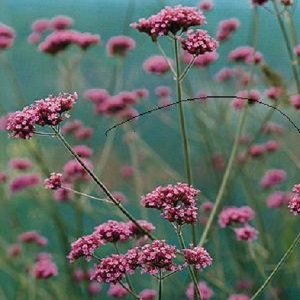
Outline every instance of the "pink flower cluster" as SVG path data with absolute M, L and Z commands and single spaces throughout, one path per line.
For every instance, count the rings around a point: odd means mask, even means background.
M 28 187 L 32 187 L 38 185 L 40 182 L 40 176 L 37 174 L 26 174 L 24 175 L 18 176 L 10 181 L 9 186 L 10 191 L 14 193 L 19 192 Z
M 94 109 L 97 114 L 114 117 L 121 118 L 129 118 L 137 115 L 138 113 L 133 106 L 142 98 L 148 94 L 144 92 L 141 94 L 141 90 L 127 91 L 123 91 L 115 95 L 110 95 L 106 90 L 102 89 L 88 89 L 84 94 L 85 98 L 91 101 L 94 105 Z
M 221 42 L 230 39 L 232 35 L 240 26 L 240 22 L 239 20 L 235 18 L 231 18 L 231 19 L 224 20 L 219 23 L 218 29 L 216 35 L 216 39 Z
M 179 39 L 181 43 L 182 49 L 187 51 L 190 54 L 195 56 L 202 55 L 207 52 L 212 52 L 216 50 L 218 46 L 218 42 L 206 33 L 208 32 L 200 29 L 196 30 L 191 29 L 189 30 L 188 30 L 185 37 L 180 37 Z
M 293 194 L 292 193 L 288 193 L 281 191 L 275 191 L 275 192 L 269 195 L 266 200 L 267 206 L 270 208 L 278 208 L 286 205 L 290 201 L 293 196 Z
M 82 122 L 78 120 L 74 120 L 66 123 L 62 128 L 62 132 L 65 134 L 72 134 L 75 139 L 84 140 L 85 140 L 91 137 L 93 133 L 93 129 L 90 127 L 88 127 L 84 126 Z
M 47 53 L 53 55 L 53 56 L 62 51 L 66 49 L 69 45 L 73 44 L 79 46 L 83 50 L 85 50 L 91 46 L 96 45 L 100 43 L 100 36 L 96 34 L 87 33 L 83 33 L 73 30 L 59 30 L 55 31 L 46 37 L 46 38 L 39 46 L 39 51 Z
M 178 31 L 186 31 L 189 27 L 201 25 L 205 23 L 205 18 L 201 11 L 200 11 L 195 7 L 190 7 L 178 5 L 174 7 L 167 6 L 158 13 L 149 17 L 148 19 L 143 18 L 139 20 L 139 23 L 132 23 L 131 26 L 135 28 L 139 31 L 148 34 L 154 42 L 159 36 L 163 36 L 171 34 L 175 35 Z
M 233 99 L 231 103 L 232 107 L 236 110 L 240 110 L 244 108 L 247 102 L 249 104 L 254 104 L 255 102 L 260 100 L 261 96 L 261 94 L 256 90 L 251 90 L 249 91 L 245 90 L 241 90 L 243 91 L 239 91 L 236 95 L 236 98 Z
M 300 110 L 300 94 L 296 94 L 291 96 L 290 97 L 290 101 L 294 108 L 298 110 Z
M 39 48 L 40 51 L 53 55 L 53 56 L 62 51 L 66 49 L 69 45 L 73 44 L 79 46 L 82 50 L 86 50 L 88 48 L 93 45 L 99 44 L 100 40 L 100 36 L 96 34 L 87 33 L 83 33 L 73 30 L 68 29 L 73 25 L 73 19 L 67 16 L 59 15 L 54 17 L 50 20 L 46 19 L 40 19 L 33 22 L 32 27 L 33 32 L 29 35 L 28 40 L 31 43 L 39 43 L 42 37 L 42 34 L 48 30 L 54 31 L 51 33 L 40 43 Z
M 192 245 L 190 245 L 190 249 L 184 249 L 182 250 L 186 264 L 190 265 L 194 265 L 196 269 L 201 270 L 212 264 L 212 259 L 208 252 L 202 247 L 192 247 Z
M 260 182 L 260 186 L 265 189 L 270 188 L 282 182 L 286 179 L 287 175 L 286 171 L 279 169 L 273 169 L 269 170 L 265 173 Z
M 248 296 L 244 294 L 234 294 L 230 295 L 227 299 L 228 300 L 250 300 L 252 299 Z
M 256 239 L 257 239 L 258 231 L 253 227 L 247 224 L 243 227 L 237 228 L 234 229 L 236 236 L 237 240 L 242 241 L 252 241 Z
M 229 58 L 231 61 L 240 62 L 244 62 L 248 64 L 258 64 L 262 62 L 263 62 L 263 57 L 261 53 L 257 51 L 255 51 L 253 47 L 247 46 L 242 46 L 235 49 L 229 53 Z
M 62 121 L 69 116 L 65 113 L 73 107 L 77 99 L 77 93 L 71 94 L 63 93 L 56 96 L 51 95 L 44 99 L 39 100 L 35 101 L 32 105 L 26 107 L 21 111 L 17 111 L 10 114 L 7 123 L 7 130 L 11 132 L 12 136 L 16 138 L 30 139 L 34 133 L 36 125 L 43 126 L 47 125 L 54 126 L 58 125 Z
M 29 159 L 23 158 L 14 158 L 9 161 L 9 165 L 13 170 L 24 171 L 30 169 L 32 167 L 32 163 Z
M 48 253 L 40 253 L 37 258 L 36 262 L 30 269 L 30 273 L 34 278 L 39 279 L 46 279 L 57 275 L 58 272 L 56 264 L 52 261 L 52 256 Z
M 263 5 L 269 1 L 267 0 L 252 0 L 252 4 L 255 5 Z
M 208 11 L 213 9 L 214 5 L 213 1 L 211 0 L 202 0 L 199 4 L 199 8 L 204 11 Z
M 145 72 L 150 73 L 156 75 L 160 75 L 164 74 L 170 70 L 171 59 L 166 59 L 164 56 L 160 55 L 153 55 L 155 56 L 151 56 L 145 60 L 143 64 L 143 68 Z
M 196 197 L 200 191 L 195 189 L 187 184 L 183 183 L 178 183 L 175 185 L 159 186 L 153 191 L 144 196 L 141 197 L 141 203 L 144 207 L 149 208 L 154 208 L 162 211 L 162 216 L 166 219 L 177 224 L 192 223 L 196 222 L 197 218 L 197 212 Z
M 300 184 L 295 184 L 293 188 L 294 195 L 293 196 L 290 200 L 288 204 L 289 209 L 295 214 L 293 215 L 299 215 L 300 213 Z
M 68 256 L 70 262 L 72 262 L 83 256 L 86 260 L 90 260 L 95 250 L 102 245 L 106 243 L 112 243 L 123 242 L 128 240 L 134 237 L 139 238 L 146 234 L 139 228 L 134 224 L 131 221 L 126 223 L 110 220 L 96 227 L 92 234 L 85 236 L 81 237 L 71 244 L 71 251 Z M 144 220 L 138 220 L 138 224 L 145 230 L 150 232 L 156 228 L 152 224 Z
M 216 74 L 214 78 L 216 82 L 223 82 L 233 78 L 237 75 L 237 70 L 232 68 L 225 67 L 221 69 L 216 73 Z
M 209 287 L 205 281 L 200 281 L 198 284 L 198 288 L 200 292 L 202 299 L 203 300 L 210 300 L 214 295 L 213 290 Z M 192 283 L 190 283 L 186 291 L 186 295 L 189 300 L 193 300 L 194 298 L 194 284 Z
M 115 36 L 111 38 L 108 40 L 106 48 L 108 55 L 112 56 L 116 56 L 123 57 L 127 55 L 128 51 L 129 51 L 135 48 L 135 41 L 131 38 L 127 36 L 121 36 L 123 35 L 119 36 Z
M 231 225 L 238 223 L 242 224 L 246 223 L 251 220 L 255 217 L 255 212 L 248 206 L 237 207 L 231 206 L 233 207 L 227 207 L 223 209 L 219 215 L 219 219 L 218 221 L 221 228 L 224 228 Z
M 282 87 L 277 86 L 273 86 L 273 87 L 268 88 L 270 89 L 265 90 L 265 95 L 269 98 L 273 100 L 277 100 L 283 93 L 284 91 Z
M 5 50 L 12 46 L 14 41 L 15 35 L 15 34 L 14 30 L 10 27 L 2 23 L 0 23 L 0 51 L 3 50 Z
M 62 174 L 60 173 L 53 173 L 55 172 L 51 173 L 49 178 L 45 179 L 44 184 L 45 188 L 48 189 L 56 190 L 60 188 L 61 188 L 62 184 Z
M 48 241 L 47 240 L 44 236 L 40 235 L 38 232 L 34 231 L 26 231 L 28 232 L 24 232 L 18 236 L 18 241 L 24 243 L 34 243 L 39 246 L 41 247 L 46 245 Z

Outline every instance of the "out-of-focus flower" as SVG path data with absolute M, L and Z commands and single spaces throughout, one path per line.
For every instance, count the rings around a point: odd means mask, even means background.
M 56 16 L 51 19 L 49 24 L 52 29 L 57 30 L 63 30 L 68 28 L 72 26 L 74 22 L 73 19 L 67 16 L 61 15 L 57 15 L 59 16 Z
M 286 179 L 287 175 L 286 171 L 279 169 L 271 169 L 273 170 L 269 170 L 265 173 L 260 182 L 260 186 L 263 188 L 269 188 L 274 186 L 282 182 Z
M 123 57 L 127 55 L 128 51 L 129 51 L 135 48 L 135 42 L 131 37 L 125 36 L 114 36 L 108 40 L 106 49 L 109 56 L 118 56 Z
M 231 103 L 232 107 L 236 110 L 240 110 L 244 108 L 247 102 L 249 104 L 254 104 L 255 102 L 260 100 L 261 96 L 261 94 L 256 90 L 251 90 L 249 91 L 245 90 L 241 90 L 243 91 L 239 91 L 236 95 L 236 98 L 233 99 Z
M 141 299 L 142 300 L 155 300 L 156 294 L 157 294 L 155 290 L 151 289 L 145 289 L 140 292 L 139 296 Z
M 10 160 L 9 163 L 10 168 L 13 168 L 11 169 L 22 171 L 30 169 L 32 167 L 32 163 L 29 159 L 23 158 L 14 158 Z
M 237 62 L 244 62 L 248 64 L 258 64 L 262 62 L 263 62 L 263 57 L 261 53 L 257 51 L 255 51 L 253 47 L 247 46 L 241 46 L 231 51 L 228 56 L 230 60 Z
M 123 298 L 127 296 L 128 295 L 128 291 L 120 284 L 116 283 L 117 284 L 110 284 L 109 290 L 107 291 L 107 295 L 111 297 L 118 298 Z M 128 287 L 126 283 L 125 285 L 127 287 Z
M 50 28 L 50 20 L 46 19 L 38 19 L 32 23 L 31 28 L 34 33 L 40 33 L 40 34 L 44 32 Z
M 201 294 L 202 299 L 205 300 L 210 300 L 213 296 L 214 295 L 213 290 L 209 287 L 205 281 L 200 281 L 198 284 L 198 288 Z M 190 283 L 186 291 L 186 295 L 189 300 L 193 300 L 194 298 L 194 284 L 192 283 Z
M 250 297 L 244 294 L 234 294 L 230 295 L 227 299 L 228 300 L 251 300 Z
M 257 239 L 258 231 L 253 227 L 247 224 L 246 225 L 240 228 L 236 228 L 234 229 L 237 240 L 242 241 L 253 241 Z
M 40 176 L 37 174 L 25 174 L 27 175 L 22 175 L 15 178 L 10 181 L 9 186 L 10 191 L 14 193 L 19 192 L 28 187 L 30 187 L 38 185 L 40 182 Z
M 18 236 L 18 241 L 24 243 L 34 243 L 41 247 L 46 245 L 48 242 L 46 238 L 38 233 L 37 231 L 26 231 L 28 232 L 24 232 Z
M 202 67 L 206 67 L 210 65 L 218 59 L 218 53 L 214 51 L 215 52 L 206 52 L 203 54 L 196 57 L 188 52 L 186 51 L 184 51 L 182 57 L 183 61 L 187 64 L 191 62 L 194 58 L 193 66 Z
M 239 20 L 235 18 L 231 18 L 231 19 L 224 20 L 219 23 L 218 29 L 216 35 L 216 39 L 221 42 L 225 41 L 231 38 L 232 34 L 240 27 L 240 22 Z
M 290 101 L 294 108 L 298 110 L 300 109 L 300 94 L 298 94 L 290 96 Z
M 233 224 L 237 224 L 238 223 L 243 224 L 248 222 L 254 218 L 255 217 L 255 213 L 252 208 L 248 206 L 245 206 L 241 207 L 227 207 L 222 210 L 219 215 L 219 219 L 218 222 L 221 228 L 224 228 Z
M 0 23 L 0 51 L 3 50 L 5 50 L 11 47 L 13 44 L 15 36 L 15 34 L 14 30 L 10 27 L 2 23 Z
M 265 91 L 265 95 L 269 98 L 273 100 L 277 100 L 283 93 L 283 88 L 281 87 L 274 86 L 266 90 Z
M 39 279 L 46 279 L 57 275 L 58 272 L 56 264 L 52 261 L 52 256 L 48 253 L 40 253 L 37 258 L 36 262 L 30 269 L 30 273 L 34 278 Z
M 169 58 L 169 63 L 167 62 L 165 57 L 160 55 L 154 55 L 145 60 L 145 61 L 143 64 L 143 68 L 147 73 L 151 73 L 157 75 L 161 75 L 169 71 L 170 69 L 170 65 L 171 61 Z
M 88 287 L 88 291 L 90 295 L 96 295 L 100 293 L 102 289 L 102 288 L 99 282 L 93 281 L 90 283 L 89 283 Z
M 199 8 L 204 11 L 209 11 L 213 9 L 214 8 L 214 4 L 212 0 L 202 0 L 199 4 Z

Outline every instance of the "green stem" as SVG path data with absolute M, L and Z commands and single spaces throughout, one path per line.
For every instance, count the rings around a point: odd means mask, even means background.
M 64 146 L 78 162 L 83 168 L 91 177 L 98 187 L 100 187 L 102 190 L 118 209 L 142 231 L 146 235 L 152 240 L 154 240 L 154 238 L 151 233 L 150 233 L 144 229 L 142 227 L 137 221 L 123 206 L 120 202 L 116 200 L 114 196 L 112 194 L 104 184 L 96 175 L 94 172 L 87 167 L 82 159 L 76 154 L 72 148 L 56 128 L 52 126 L 52 130 L 55 132 L 57 137 Z
M 279 23 L 285 42 L 288 52 L 291 63 L 293 75 L 296 83 L 298 93 L 300 94 L 300 81 L 297 69 L 298 63 L 293 52 L 292 46 L 291 46 L 288 34 L 284 25 L 284 23 L 281 17 L 277 4 L 275 0 L 273 0 L 273 5 L 276 13 L 277 19 Z
M 261 286 L 255 293 L 251 298 L 251 300 L 253 300 L 257 298 L 265 288 L 270 281 L 280 268 L 285 262 L 289 256 L 293 251 L 298 243 L 300 239 L 300 230 L 298 234 L 296 237 L 289 248 L 288 249 L 282 257 L 274 269 L 267 278 Z
M 193 298 L 197 299 L 202 300 L 202 297 L 200 291 L 198 287 L 198 282 L 197 278 L 193 269 L 189 264 L 188 266 L 188 270 L 191 278 L 194 285 L 194 293 L 195 297 Z M 181 226 L 176 225 L 176 231 L 179 241 L 180 244 L 182 249 L 186 249 L 186 247 L 182 233 Z
M 223 177 L 222 180 L 214 205 L 207 222 L 203 233 L 200 240 L 199 245 L 200 247 L 203 246 L 206 240 L 209 231 L 212 225 L 212 223 L 216 215 L 222 199 L 226 189 L 230 174 L 233 168 L 234 163 L 238 148 L 239 143 L 239 139 L 241 135 L 243 126 L 246 117 L 247 107 L 249 106 L 246 106 L 241 114 L 239 118 L 238 126 L 236 132 L 233 146 L 231 152 L 229 160 Z
M 162 300 L 163 299 L 162 296 L 162 272 L 160 268 L 159 272 L 159 276 L 158 283 L 159 284 L 158 291 L 158 300 Z

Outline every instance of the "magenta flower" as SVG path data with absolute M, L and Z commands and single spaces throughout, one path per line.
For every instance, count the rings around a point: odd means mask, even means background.
M 133 235 L 135 235 L 136 238 L 144 237 L 145 236 L 145 232 L 141 231 L 136 225 L 136 224 L 130 221 L 130 222 L 127 223 L 129 228 Z M 145 231 L 150 232 L 155 230 L 155 226 L 151 223 L 145 220 L 137 220 L 138 223 Z
M 266 149 L 267 151 L 265 144 L 254 144 L 252 145 L 251 145 L 248 151 L 248 153 L 249 153 L 251 157 L 259 157 L 263 155 L 264 153 L 265 155 Z
M 22 175 L 15 178 L 10 181 L 9 187 L 10 191 L 14 193 L 19 192 L 28 187 L 30 187 L 38 185 L 40 182 L 40 176 L 37 174 L 25 174 L 27 175 Z
M 222 82 L 226 81 L 235 77 L 237 72 L 236 73 L 236 69 L 229 68 L 227 67 L 223 67 L 225 68 L 220 69 L 217 73 L 214 78 L 216 82 Z
M 176 222 L 177 224 L 192 223 L 196 222 L 197 218 L 197 214 L 196 197 L 200 191 L 195 189 L 187 184 L 182 183 L 178 183 L 175 185 L 170 185 L 163 187 L 160 186 L 150 193 L 146 195 L 141 197 L 141 203 L 144 207 L 149 208 L 154 208 L 162 211 L 162 216 L 171 222 Z
M 257 239 L 258 231 L 253 227 L 247 224 L 245 226 L 240 228 L 236 228 L 234 229 L 237 240 L 242 241 L 253 241 Z
M 18 111 L 10 114 L 7 123 L 7 130 L 11 132 L 12 136 L 16 138 L 30 139 L 34 133 L 36 125 L 43 126 L 47 125 L 54 126 L 58 125 L 62 121 L 69 116 L 65 113 L 72 109 L 77 99 L 77 93 L 71 94 L 64 93 L 56 96 L 51 95 L 44 99 L 39 100 L 35 101 L 32 105 L 25 107 L 22 111 Z
M 240 22 L 239 20 L 235 18 L 231 18 L 231 19 L 224 20 L 219 23 L 218 29 L 216 35 L 216 39 L 221 42 L 230 39 L 232 35 L 240 26 Z
M 93 150 L 89 147 L 85 145 L 77 145 L 73 147 L 74 152 L 79 156 L 82 158 L 90 158 L 92 156 L 93 152 Z
M 240 62 L 244 62 L 248 64 L 258 64 L 262 62 L 263 61 L 263 57 L 261 53 L 257 51 L 255 52 L 254 48 L 249 46 L 242 46 L 240 47 L 239 47 L 230 52 L 228 57 L 231 61 Z
M 293 192 L 295 193 L 291 198 L 289 201 L 288 206 L 292 213 L 293 211 L 294 215 L 296 215 L 300 214 L 300 184 L 295 184 L 293 188 Z
M 110 96 L 107 90 L 103 89 L 88 89 L 90 90 L 86 90 L 84 94 L 84 97 L 92 102 L 97 105 L 102 103 L 110 97 Z
M 241 90 L 243 91 L 239 91 L 236 95 L 236 98 L 233 99 L 231 103 L 232 107 L 236 110 L 240 110 L 244 108 L 247 102 L 249 104 L 254 104 L 255 102 L 260 100 L 261 96 L 261 94 L 256 90 L 251 90 L 249 91 L 245 90 Z
M 10 27 L 2 23 L 0 23 L 0 53 L 1 51 L 1 50 L 5 50 L 12 46 L 14 41 L 15 35 L 15 34 L 14 30 Z
M 273 152 L 277 151 L 280 147 L 280 143 L 278 141 L 274 140 L 270 140 L 265 143 L 265 147 L 268 152 Z
M 213 1 L 211 0 L 202 0 L 199 4 L 199 8 L 204 11 L 209 11 L 213 9 L 214 5 Z
M 32 167 L 32 163 L 29 159 L 23 158 L 14 158 L 10 160 L 9 163 L 10 168 L 21 171 L 30 169 Z
M 147 244 L 142 247 L 139 254 L 138 261 L 141 266 L 141 273 L 157 274 L 160 270 L 165 271 L 174 271 L 178 269 L 176 265 L 174 264 L 173 259 L 175 259 L 177 250 L 175 246 L 173 246 L 166 244 L 165 240 L 155 240 L 151 244 Z
M 252 4 L 255 5 L 263 5 L 269 1 L 267 0 L 252 0 Z M 237 300 L 239 299 L 235 299 L 233 300 Z M 244 299 L 240 299 L 238 300 L 242 300 Z M 232 300 L 231 298 L 230 300 Z
M 273 134 L 279 134 L 279 135 L 283 134 L 284 130 L 284 129 L 281 125 L 274 122 L 269 122 L 265 124 L 262 129 L 262 132 L 266 134 L 272 133 Z
M 207 31 L 198 29 L 199 30 L 195 30 L 195 31 L 192 29 L 188 30 L 185 37 L 180 37 L 179 39 L 181 43 L 182 49 L 187 51 L 190 54 L 195 56 L 202 55 L 207 52 L 212 52 L 216 50 L 218 46 L 218 42 L 210 36 L 207 33 Z
M 90 282 L 88 286 L 88 290 L 89 294 L 94 296 L 100 293 L 102 289 L 101 284 L 100 286 L 99 282 L 93 281 L 94 282 Z
M 81 257 L 85 257 L 86 261 L 90 261 L 95 250 L 99 247 L 104 244 L 99 235 L 98 235 L 94 233 L 89 235 L 81 237 L 75 241 L 71 244 L 71 251 L 68 255 L 67 258 L 68 258 L 70 262 L 74 262 L 76 260 Z
M 87 180 L 91 178 L 83 167 L 77 160 L 73 159 L 72 159 L 65 164 L 63 168 L 63 174 L 66 181 L 72 181 L 70 182 L 77 180 Z M 93 170 L 93 166 L 91 161 L 87 159 L 82 159 L 84 163 L 87 167 L 89 170 Z
M 283 93 L 283 89 L 282 87 L 274 86 L 266 90 L 265 91 L 265 95 L 269 98 L 273 100 L 277 100 Z
M 200 55 L 195 58 L 193 55 L 186 51 L 184 51 L 182 57 L 183 61 L 187 64 L 191 62 L 194 58 L 194 61 L 193 66 L 202 67 L 206 67 L 210 65 L 218 59 L 218 53 L 214 52 L 205 52 L 204 54 Z
M 7 250 L 7 255 L 11 257 L 18 257 L 22 252 L 22 247 L 18 244 L 13 244 L 9 246 Z
M 169 59 L 168 58 L 169 64 L 166 60 L 164 56 L 159 55 L 155 55 L 150 57 L 143 63 L 143 68 L 147 73 L 151 73 L 156 75 L 160 75 L 164 74 L 170 70 L 170 66 L 171 60 Z
M 213 296 L 214 294 L 212 289 L 208 286 L 206 282 L 202 281 L 201 280 L 198 284 L 198 288 L 201 294 L 202 300 L 210 300 Z M 186 291 L 186 295 L 189 300 L 193 300 L 194 298 L 194 284 L 192 283 L 190 283 Z
M 127 260 L 125 255 L 114 254 L 110 256 L 102 259 L 99 264 L 98 264 L 94 266 L 95 270 L 94 274 L 92 275 L 90 279 L 92 280 L 96 280 L 99 282 L 112 283 L 116 283 L 122 279 L 130 270 L 130 268 Z
M 62 174 L 60 173 L 53 173 L 55 172 L 51 173 L 49 178 L 45 179 L 44 184 L 45 188 L 48 189 L 56 190 L 60 188 L 61 188 L 62 184 Z
M 40 34 L 44 32 L 50 28 L 50 20 L 46 19 L 38 19 L 32 23 L 31 28 L 34 33 L 40 33 Z
M 24 232 L 18 236 L 18 241 L 24 243 L 34 243 L 39 246 L 41 247 L 46 245 L 48 242 L 46 238 L 38 233 L 37 231 L 26 231 L 28 232 Z
M 139 296 L 141 299 L 142 300 L 155 300 L 156 294 L 157 294 L 155 290 L 151 289 L 145 289 L 140 292 Z
M 294 4 L 294 0 L 281 0 L 281 3 L 286 6 L 292 6 Z
M 298 46 L 297 44 L 294 48 L 294 52 L 299 58 L 300 56 L 300 43 Z
M 263 188 L 269 188 L 274 186 L 277 185 L 282 182 L 286 179 L 287 175 L 286 171 L 279 169 L 274 169 L 267 171 L 262 178 L 260 182 L 260 186 Z
M 290 201 L 293 196 L 293 194 L 284 192 L 282 191 L 276 191 L 268 196 L 266 200 L 267 206 L 270 208 L 277 208 L 281 207 L 285 205 Z
M 235 206 L 231 207 L 227 207 L 222 210 L 219 215 L 219 219 L 218 222 L 221 228 L 224 228 L 233 224 L 238 223 L 242 223 L 240 224 L 246 223 L 251 220 L 255 217 L 255 213 L 249 206 L 237 207 L 233 207 Z
M 192 247 L 192 245 L 190 245 L 190 249 L 184 249 L 182 250 L 186 264 L 190 265 L 194 265 L 196 269 L 201 270 L 212 264 L 212 259 L 208 252 L 202 247 Z
M 154 42 L 160 36 L 171 34 L 175 35 L 178 31 L 186 31 L 189 27 L 201 25 L 205 23 L 205 18 L 201 11 L 200 11 L 195 7 L 190 7 L 178 5 L 174 7 L 167 6 L 158 13 L 149 17 L 148 19 L 143 18 L 139 20 L 139 23 L 134 23 L 130 25 L 135 28 L 141 32 L 148 34 Z
M 104 242 L 108 242 L 115 243 L 119 241 L 123 242 L 129 240 L 133 235 L 133 233 L 128 223 L 115 221 L 114 220 L 110 220 L 96 227 L 95 228 L 94 234 L 95 234 L 101 238 Z
M 107 291 L 107 295 L 111 297 L 120 298 L 122 299 L 128 295 L 128 292 L 121 284 L 117 283 L 115 284 L 110 284 L 109 290 Z M 125 285 L 128 289 L 128 285 L 126 284 Z
M 72 26 L 74 22 L 73 19 L 67 16 L 61 15 L 60 15 L 53 17 L 50 21 L 50 27 L 54 30 L 63 30 L 68 28 Z
M 30 268 L 30 273 L 34 278 L 39 279 L 46 279 L 57 275 L 58 272 L 56 264 L 52 261 L 52 258 L 50 254 L 46 253 L 40 253 L 38 256 L 36 263 Z
M 294 108 L 298 110 L 300 109 L 300 94 L 296 94 L 291 96 L 290 97 L 290 101 Z
M 106 49 L 109 56 L 118 56 L 123 57 L 127 55 L 127 52 L 135 48 L 135 41 L 131 38 L 127 36 L 114 36 L 108 40 Z

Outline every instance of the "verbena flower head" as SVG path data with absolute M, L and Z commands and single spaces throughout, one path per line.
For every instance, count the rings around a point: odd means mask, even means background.
M 218 46 L 218 42 L 210 36 L 207 33 L 207 31 L 199 29 L 194 31 L 195 30 L 192 29 L 188 30 L 185 37 L 180 37 L 179 39 L 181 43 L 182 49 L 187 51 L 190 54 L 196 56 L 204 54 L 207 52 L 212 52 L 216 50 Z
M 147 244 L 143 246 L 140 250 L 138 261 L 141 266 L 141 273 L 157 274 L 160 270 L 165 271 L 175 271 L 177 268 L 173 261 L 175 259 L 177 250 L 175 246 L 168 245 L 164 240 L 155 240 L 151 244 Z
M 37 258 L 36 262 L 30 269 L 30 273 L 34 278 L 39 279 L 46 279 L 57 275 L 58 272 L 56 264 L 52 261 L 52 258 L 50 254 L 46 253 L 40 253 Z
M 241 46 L 231 51 L 228 56 L 231 61 L 240 62 L 244 62 L 248 64 L 258 64 L 262 62 L 263 61 L 263 57 L 261 53 L 257 51 L 252 47 L 248 46 Z
M 151 37 L 153 41 L 156 41 L 159 36 L 163 36 L 171 34 L 175 35 L 178 31 L 186 31 L 189 27 L 201 25 L 205 23 L 205 18 L 201 11 L 200 11 L 195 7 L 190 7 L 178 5 L 174 7 L 167 6 L 158 13 L 149 17 L 148 20 L 144 18 L 140 19 L 138 23 L 132 23 L 131 26 L 142 32 L 146 33 Z
M 260 182 L 260 186 L 263 188 L 270 188 L 282 182 L 286 179 L 287 175 L 286 171 L 279 169 L 273 169 L 269 170 L 265 173 Z
M 86 261 L 90 261 L 93 254 L 95 250 L 99 247 L 104 244 L 99 235 L 95 234 L 92 234 L 81 237 L 71 244 L 71 250 L 68 256 L 66 257 L 68 258 L 70 262 L 74 262 L 76 260 L 81 257 L 85 257 Z
M 253 227 L 247 224 L 245 226 L 240 228 L 236 228 L 234 229 L 237 240 L 242 241 L 253 241 L 257 239 L 258 231 Z
M 214 4 L 212 0 L 202 0 L 199 4 L 199 8 L 204 11 L 209 11 L 213 9 L 214 8 Z
M 93 282 L 90 282 L 88 286 L 88 290 L 89 294 L 94 296 L 100 293 L 102 289 L 101 285 L 99 285 L 101 284 L 95 281 L 91 281 Z
M 230 39 L 232 35 L 240 26 L 240 22 L 239 20 L 235 18 L 231 18 L 231 19 L 224 20 L 219 23 L 218 29 L 216 35 L 216 39 L 221 42 L 226 40 Z
M 292 193 L 288 193 L 281 191 L 275 191 L 267 197 L 266 202 L 267 206 L 270 208 L 278 208 L 283 206 L 287 204 L 291 199 L 293 194 Z
M 156 294 L 157 294 L 155 290 L 151 289 L 145 289 L 140 292 L 139 296 L 141 299 L 142 300 L 155 300 L 156 296 Z
M 46 19 L 37 19 L 31 24 L 31 28 L 33 32 L 38 33 L 42 33 L 49 29 L 50 27 L 50 20 Z
M 55 172 L 51 173 L 49 178 L 45 179 L 44 184 L 45 188 L 48 189 L 56 190 L 60 188 L 61 188 L 62 184 L 62 174 L 60 173 L 53 173 Z
M 63 30 L 68 28 L 72 26 L 74 22 L 73 19 L 67 16 L 63 15 L 59 15 L 54 17 L 50 20 L 50 27 L 55 30 Z
M 251 0 L 253 5 L 263 5 L 267 3 L 269 1 L 267 0 Z
M 295 193 L 291 198 L 288 204 L 289 209 L 295 214 L 293 215 L 299 215 L 300 213 L 300 184 L 295 184 L 293 188 L 293 192 Z
M 15 34 L 14 30 L 10 27 L 2 23 L 0 23 L 0 53 L 1 51 L 1 50 L 5 50 L 12 46 L 14 41 L 15 35 Z
M 109 221 L 100 225 L 96 227 L 95 228 L 94 234 L 97 234 L 103 241 L 108 242 L 115 243 L 119 241 L 126 241 L 132 237 L 133 233 L 128 223 L 115 221 L 113 220 L 109 220 Z
M 23 158 L 14 158 L 9 161 L 9 165 L 12 169 L 20 171 L 24 171 L 30 169 L 32 167 L 32 163 L 29 159 Z
M 9 186 L 10 191 L 14 193 L 19 192 L 26 188 L 35 186 L 39 184 L 40 182 L 40 176 L 37 174 L 27 174 L 16 177 L 10 181 Z
M 135 48 L 136 43 L 135 42 L 131 37 L 125 36 L 114 36 L 108 40 L 106 48 L 108 55 L 112 56 L 116 56 L 123 57 L 127 55 L 127 52 Z
M 113 283 L 115 284 L 119 281 L 129 272 L 130 268 L 127 260 L 125 255 L 120 254 L 114 254 L 110 256 L 102 259 L 99 264 L 95 265 L 94 267 L 95 271 L 93 275 L 92 275 L 90 279 L 93 280 L 97 280 L 98 282 Z
M 58 125 L 63 120 L 68 117 L 67 112 L 72 109 L 77 99 L 77 93 L 71 94 L 63 93 L 56 96 L 51 95 L 44 99 L 39 100 L 35 101 L 32 105 L 25 107 L 22 111 L 18 111 L 10 114 L 7 123 L 7 130 L 11 132 L 12 136 L 16 138 L 30 139 L 34 133 L 36 125 L 43 126 L 47 125 L 54 126 Z
M 150 56 L 150 57 L 144 61 L 143 66 L 144 71 L 151 74 L 160 75 L 164 74 L 170 70 L 170 65 L 171 61 L 169 58 L 167 62 L 166 59 L 164 56 L 159 55 Z M 169 64 L 168 62 L 169 60 Z
M 214 295 L 213 290 L 209 287 L 205 281 L 200 281 L 198 284 L 198 288 L 200 292 L 201 296 L 203 300 L 210 300 Z M 194 284 L 192 283 L 190 283 L 186 291 L 186 295 L 189 300 L 193 300 L 194 298 Z
M 217 60 L 219 55 L 218 54 L 217 52 L 205 52 L 204 54 L 197 56 L 194 60 L 193 66 L 202 67 L 206 67 L 210 65 Z M 186 51 L 184 51 L 182 57 L 183 61 L 187 64 L 191 62 L 194 57 L 195 56 Z
M 143 237 L 145 236 L 145 232 L 141 231 L 142 230 L 138 228 L 136 224 L 130 221 L 130 222 L 127 223 L 130 230 L 134 236 L 138 238 Z M 138 224 L 145 230 L 148 232 L 155 230 L 155 226 L 151 223 L 145 220 L 137 220 Z
M 122 299 L 128 295 L 128 290 L 124 288 L 121 284 L 117 283 L 115 284 L 110 284 L 110 286 L 107 292 L 107 295 L 111 297 L 118 298 Z M 125 285 L 128 289 L 128 285 L 126 284 Z
M 18 241 L 24 243 L 34 243 L 39 246 L 41 247 L 45 246 L 48 242 L 46 238 L 38 233 L 37 231 L 29 231 L 21 233 L 18 237 Z
M 162 211 L 162 216 L 171 222 L 176 222 L 177 224 L 192 223 L 196 222 L 197 218 L 197 214 L 196 197 L 200 191 L 195 189 L 187 184 L 183 183 L 178 183 L 175 185 L 168 185 L 164 187 L 160 186 L 150 193 L 146 195 L 141 197 L 141 204 L 148 208 L 154 208 Z
M 291 96 L 290 97 L 290 101 L 293 107 L 298 110 L 300 109 L 300 94 L 296 94 Z
M 231 103 L 232 107 L 236 110 L 240 110 L 244 108 L 247 102 L 249 104 L 254 104 L 255 102 L 260 100 L 261 96 L 261 94 L 256 90 L 251 90 L 249 91 L 245 90 L 241 90 L 243 91 L 239 91 L 236 95 L 236 98 L 233 99 Z
M 212 264 L 212 259 L 208 252 L 202 247 L 192 247 L 192 245 L 190 247 L 192 248 L 188 249 L 184 249 L 182 250 L 186 264 L 190 265 L 194 265 L 196 269 L 201 270 Z
M 231 207 L 227 207 L 223 209 L 219 215 L 219 219 L 218 222 L 221 228 L 224 228 L 233 224 L 240 223 L 246 223 L 251 220 L 255 217 L 255 213 L 249 206 L 237 207 L 233 207 L 235 206 Z

